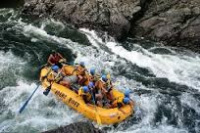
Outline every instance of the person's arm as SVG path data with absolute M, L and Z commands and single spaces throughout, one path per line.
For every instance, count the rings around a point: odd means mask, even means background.
M 65 76 L 67 75 L 63 66 L 61 69 L 61 73 L 64 77 Z
M 104 84 L 101 84 L 101 87 L 104 92 L 104 93 L 108 93 L 107 88 L 104 87 L 108 87 Z
M 48 59 L 48 63 L 51 65 L 53 65 L 55 64 L 51 62 L 52 54 L 51 54 Z
M 59 63 L 66 63 L 68 61 L 59 53 L 56 54 L 61 58 L 59 61 Z
M 41 81 L 42 81 L 48 77 L 51 72 L 51 68 L 50 66 L 49 70 L 48 70 L 46 75 L 41 77 L 40 80 Z
M 57 53 L 60 58 L 65 59 L 60 53 Z
M 131 106 L 133 107 L 135 104 L 135 103 L 131 98 L 130 105 Z
M 52 71 L 47 77 L 48 81 L 50 81 L 51 82 L 55 80 L 55 77 Z
M 108 92 L 103 86 L 102 89 L 105 94 L 106 93 Z

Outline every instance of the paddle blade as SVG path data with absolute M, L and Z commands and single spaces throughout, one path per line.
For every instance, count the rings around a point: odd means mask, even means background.
M 51 88 L 49 87 L 47 87 L 43 93 L 46 97 L 49 93 Z
M 21 108 L 20 107 L 19 113 L 23 113 L 22 112 L 28 104 L 34 94 L 39 87 L 40 85 L 37 86 L 37 87 L 26 101 Z
M 26 101 L 22 107 L 20 108 L 19 113 L 23 113 L 22 112 L 25 108 L 27 105 L 29 101 L 30 100 Z

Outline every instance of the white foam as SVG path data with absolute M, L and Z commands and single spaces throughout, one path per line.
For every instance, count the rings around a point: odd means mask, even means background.
M 100 48 L 98 43 L 103 43 L 101 39 L 96 35 L 95 31 L 92 30 L 92 31 L 87 30 L 89 29 L 81 28 L 80 31 L 81 32 L 85 34 L 90 42 L 91 42 L 92 45 L 98 48 Z M 92 37 L 91 35 L 92 33 Z
M 102 42 L 101 38 L 98 38 L 98 37 L 94 31 L 90 31 L 86 29 L 82 29 L 86 34 L 90 41 L 92 45 L 98 48 L 99 48 L 98 43 L 102 45 L 108 46 L 106 47 L 110 49 L 111 53 L 112 52 L 116 55 L 127 60 L 140 67 L 145 68 L 149 70 L 154 73 L 157 77 L 167 78 L 170 81 L 189 86 L 194 88 L 200 90 L 200 81 L 199 83 L 200 75 L 199 77 L 200 69 L 200 60 L 199 55 L 192 56 L 182 55 L 175 54 L 173 50 L 173 55 L 167 55 L 155 54 L 141 47 L 138 46 L 140 45 L 135 44 L 133 45 L 139 48 L 139 50 L 135 51 L 129 51 L 122 47 L 120 43 L 112 42 L 108 40 L 107 41 L 106 43 Z M 117 59 L 120 60 L 122 59 Z
M 1 66 L 0 69 L 1 85 L 6 84 L 4 83 L 9 83 L 10 81 L 11 80 L 18 79 L 21 75 L 23 71 L 23 68 L 26 63 L 24 60 L 13 55 L 12 52 L 8 51 L 9 52 L 4 52 L 0 51 L 0 62 Z
M 163 77 L 167 78 L 171 81 L 191 86 L 195 88 L 199 88 L 199 84 L 196 79 L 197 79 L 198 75 L 193 72 L 199 72 L 199 57 L 189 57 L 185 56 L 181 57 L 174 55 L 161 55 L 152 53 L 138 46 L 138 48 L 141 48 L 140 51 L 129 51 L 125 49 L 118 44 L 114 42 L 110 42 L 104 43 L 101 39 L 96 36 L 95 32 L 89 32 L 85 29 L 81 31 L 85 32 L 92 46 L 84 46 L 65 38 L 50 35 L 44 30 L 45 24 L 39 28 L 35 26 L 27 24 L 21 21 L 18 21 L 18 24 L 14 27 L 28 37 L 30 37 L 38 40 L 46 40 L 52 42 L 56 42 L 71 49 L 73 52 L 77 52 L 78 58 L 74 61 L 77 62 L 84 61 L 88 68 L 96 67 L 99 72 L 103 69 L 107 69 L 110 71 L 117 61 L 123 62 L 123 58 L 141 67 L 146 68 L 154 73 L 158 77 Z M 5 125 L 15 126 L 15 127 L 28 125 L 32 127 L 35 127 L 41 131 L 51 128 L 50 125 L 58 126 L 59 124 L 64 125 L 78 121 L 81 115 L 72 111 L 61 102 L 55 99 L 55 97 L 51 95 L 47 97 L 42 95 L 42 90 L 40 89 L 38 91 L 30 102 L 30 106 L 28 105 L 23 115 L 19 116 L 18 117 L 17 125 L 15 119 L 7 120 L 1 124 L 0 123 L 0 127 L 5 127 Z M 152 96 L 144 96 L 137 98 L 140 104 L 136 113 L 141 114 L 142 119 L 141 123 L 133 125 L 124 132 L 171 132 L 175 131 L 177 132 L 186 131 L 183 129 L 178 129 L 170 125 L 166 124 L 166 118 L 162 118 L 162 123 L 156 127 L 152 126 L 151 123 L 154 118 L 154 114 L 157 110 L 158 104 L 157 99 Z M 9 106 L 10 111 L 15 114 L 18 109 L 23 101 L 31 94 L 33 90 L 36 86 L 36 84 L 30 84 L 20 81 L 16 87 L 7 87 L 3 89 L 0 93 L 0 95 L 5 93 L 6 90 L 10 92 L 8 97 L 7 94 L 4 99 L 5 103 Z M 124 87 L 145 87 L 138 83 L 128 79 L 119 76 L 115 78 L 121 82 L 119 89 L 124 90 Z M 106 52 L 105 53 L 105 49 L 101 49 L 100 44 L 108 48 L 106 50 L 111 50 L 114 54 Z M 48 106 L 52 102 L 56 103 L 55 106 Z M 50 116 L 47 116 L 47 112 L 51 114 Z M 122 58 L 118 58 L 119 55 Z M 174 62 L 178 60 L 178 63 Z M 131 97 L 135 97 L 132 94 Z M 10 104 L 12 101 L 14 104 Z
M 155 77 L 162 77 L 166 78 L 170 81 L 189 86 L 200 90 L 200 84 L 198 79 L 199 77 L 198 73 L 200 73 L 200 61 L 199 56 L 185 56 L 187 55 L 182 56 L 178 54 L 173 50 L 171 51 L 173 55 L 168 54 L 168 55 L 155 54 L 147 50 L 136 44 L 134 44 L 134 47 L 137 47 L 137 51 L 129 51 L 124 48 L 119 44 L 108 40 L 105 44 L 100 38 L 98 38 L 95 32 L 84 29 L 83 31 L 85 32 L 90 41 L 93 46 L 99 49 L 100 47 L 96 45 L 103 45 L 107 47 L 111 52 L 116 55 L 112 55 L 114 64 L 118 61 L 125 63 L 120 60 L 127 60 L 133 64 L 135 64 L 140 67 L 145 68 L 149 70 L 157 76 Z M 122 133 L 120 132 L 135 133 L 141 133 L 145 132 L 152 133 L 161 133 L 159 132 L 167 133 L 171 132 L 182 133 L 182 132 L 187 133 L 188 131 L 184 127 L 181 121 L 182 117 L 177 110 L 176 103 L 172 102 L 169 106 L 165 106 L 170 109 L 174 114 L 177 118 L 178 125 L 179 128 L 173 126 L 168 124 L 168 120 L 165 116 L 161 116 L 162 118 L 161 122 L 156 123 L 156 126 L 152 124 L 155 118 L 155 113 L 157 113 L 159 105 L 163 104 L 162 103 L 162 99 L 158 99 L 156 95 L 151 96 L 149 95 L 143 95 L 139 97 L 132 95 L 130 96 L 136 101 L 135 114 L 136 117 L 140 117 L 142 118 L 140 122 L 136 124 L 134 124 L 128 128 L 124 129 L 119 125 L 117 129 L 112 130 L 109 132 L 115 132 Z M 123 92 L 125 88 L 138 89 L 142 88 L 145 90 L 151 90 L 155 91 L 154 89 L 148 88 L 132 80 L 127 79 L 123 76 L 119 76 L 115 79 L 121 82 L 117 87 Z M 189 100 L 191 103 L 186 103 L 191 105 L 192 101 L 196 103 L 198 102 L 193 100 Z M 195 103 L 195 110 L 199 109 Z M 116 56 L 122 57 L 118 59 Z M 107 56 L 107 54 L 104 55 Z
M 43 22 L 41 26 L 39 27 L 37 27 L 31 24 L 27 24 L 20 19 L 17 22 L 17 23 L 13 28 L 18 31 L 23 33 L 25 36 L 33 38 L 31 40 L 32 42 L 42 40 L 59 43 L 60 46 L 66 47 L 72 50 L 72 52 L 76 54 L 77 56 L 75 62 L 78 63 L 81 61 L 85 61 L 86 64 L 88 69 L 92 67 L 94 67 L 98 70 L 96 71 L 100 71 L 103 69 L 107 69 L 109 72 L 110 67 L 114 66 L 114 61 L 118 60 L 117 59 L 116 56 L 111 55 L 103 50 L 99 49 L 96 49 L 96 47 L 93 47 L 95 41 L 92 42 L 93 45 L 91 46 L 87 46 L 81 45 L 66 38 L 60 37 L 53 35 L 48 34 L 44 29 L 45 26 L 51 23 L 56 23 L 56 25 L 61 25 L 62 27 L 62 24 L 58 22 L 50 20 Z M 81 29 L 82 32 L 86 32 L 88 30 Z M 100 39 L 97 37 L 96 35 L 96 39 Z M 96 46 L 99 46 L 99 44 L 96 44 Z M 87 37 L 90 37 L 88 34 Z M 93 39 L 89 40 L 92 41 L 92 40 Z
M 200 114 L 200 110 L 199 101 L 198 103 L 197 99 L 194 98 L 191 94 L 185 93 L 181 95 L 181 99 L 180 100 L 183 106 L 188 107 L 195 110 L 198 114 Z
M 126 59 L 126 60 L 130 61 L 134 64 L 138 65 L 140 67 L 146 68 L 150 70 L 158 77 L 162 77 L 166 78 L 170 81 L 189 86 L 200 90 L 200 83 L 198 79 L 199 77 L 198 73 L 200 73 L 200 60 L 198 56 L 194 57 L 190 57 L 186 56 L 179 57 L 178 55 L 163 55 L 155 54 L 143 49 L 143 53 L 141 52 L 133 51 L 129 51 L 122 47 L 123 46 L 119 46 L 114 42 L 110 42 L 106 44 L 111 50 L 113 52 L 121 57 Z
M 2 117 L 8 117 L 7 114 L 8 111 L 14 116 L 10 118 L 11 119 L 5 121 L 0 124 L 0 128 L 6 128 L 5 125 L 6 124 L 8 129 L 12 127 L 13 129 L 17 128 L 21 126 L 25 126 L 36 127 L 37 130 L 43 131 L 47 129 L 51 129 L 52 125 L 58 127 L 56 126 L 64 125 L 78 121 L 82 120 L 83 119 L 80 114 L 79 114 L 74 111 L 73 111 L 65 105 L 59 100 L 57 100 L 55 96 L 51 95 L 51 94 L 46 97 L 41 93 L 43 92 L 41 88 L 38 89 L 34 95 L 25 109 L 21 114 L 18 114 L 19 109 L 24 103 L 31 94 L 36 87 L 37 85 L 33 83 L 31 84 L 26 83 L 23 81 L 19 81 L 17 86 L 11 87 L 7 86 L 9 87 L 2 88 L 4 89 L 0 91 L 0 96 L 3 97 L 3 101 L 2 101 L 5 105 L 7 111 L 2 113 Z
M 157 97 L 157 95 L 150 96 L 148 95 L 142 95 L 137 101 L 137 108 L 138 108 L 135 113 L 136 118 L 137 117 L 141 117 L 143 119 L 136 124 L 131 125 L 130 127 L 124 128 L 124 127 L 119 125 L 117 129 L 114 129 L 108 132 L 112 133 L 117 132 L 115 133 L 120 133 L 124 132 L 129 133 L 145 133 L 143 132 L 152 133 L 161 133 L 159 132 L 167 133 L 171 132 L 182 133 L 182 132 L 186 133 L 189 132 L 180 125 L 178 126 L 181 128 L 178 128 L 168 124 L 167 121 L 168 120 L 166 117 L 162 116 L 163 117 L 161 121 L 155 124 L 154 120 L 155 118 L 155 113 L 157 113 L 158 109 L 158 105 L 161 104 L 161 100 Z M 123 123 L 122 124 L 123 126 Z

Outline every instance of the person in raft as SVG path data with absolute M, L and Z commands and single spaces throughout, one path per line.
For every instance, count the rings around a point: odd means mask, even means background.
M 67 87 L 71 89 L 71 85 L 77 82 L 78 79 L 77 78 L 75 75 L 67 76 L 66 77 L 65 71 L 61 68 L 58 67 L 60 66 L 54 65 L 52 67 L 52 73 L 49 74 L 52 75 L 52 76 L 47 79 L 51 79 L 53 80 L 57 83 Z M 51 78 L 52 77 L 54 78 Z
M 88 87 L 89 86 L 84 86 L 80 88 L 79 87 L 78 94 L 78 95 L 83 97 L 83 99 L 85 102 L 86 103 L 91 103 L 92 95 L 91 97 L 90 91 Z
M 101 90 L 101 91 L 103 95 L 103 97 L 104 95 L 106 99 L 112 101 L 113 99 L 112 90 L 113 86 L 109 84 L 111 84 L 111 83 L 110 79 L 109 81 L 106 75 L 102 75 L 100 79 L 95 83 L 95 87 L 100 90 Z
M 107 74 L 106 78 L 107 76 L 106 89 L 108 92 L 106 96 L 108 100 L 109 99 L 111 102 L 113 100 L 113 96 L 112 91 L 114 86 L 113 86 L 110 74 Z
M 78 83 L 80 85 L 84 85 L 84 84 L 87 80 L 86 74 L 87 70 L 85 67 L 85 63 L 84 62 L 80 62 L 80 64 L 76 66 L 75 67 L 75 71 L 77 71 Z
M 49 81 L 50 82 L 54 81 L 55 82 L 64 86 L 69 87 L 70 87 L 70 83 L 68 81 L 62 80 L 64 79 L 64 75 L 65 75 L 62 70 L 61 67 L 60 69 L 58 65 L 53 65 L 51 68 L 52 70 L 48 76 L 47 78 Z
M 112 102 L 112 107 L 116 107 L 120 108 L 128 104 L 133 105 L 133 102 L 130 98 L 130 92 L 128 89 L 124 92 L 124 96 L 119 97 Z
M 107 89 L 106 83 L 108 79 L 107 79 L 106 75 L 102 75 L 100 79 L 97 81 L 96 80 L 95 87 L 97 89 L 97 93 L 99 97 L 100 98 L 102 99 L 98 99 L 98 102 L 100 106 L 102 106 L 107 105 L 105 106 L 109 107 L 108 103 L 109 105 L 109 99 L 107 98 L 109 94 L 108 90 Z
M 94 82 L 94 83 L 100 79 L 102 77 L 96 73 L 95 68 L 91 68 L 89 73 L 88 76 L 89 81 Z
M 52 65 L 58 65 L 60 68 L 62 65 L 62 63 L 66 63 L 66 59 L 59 53 L 55 51 L 52 51 L 52 55 L 51 53 L 48 59 L 48 65 L 54 66 Z
M 101 107 L 103 106 L 102 100 L 103 96 L 99 90 L 95 88 L 95 84 L 93 82 L 89 82 L 88 87 L 92 96 L 93 96 L 92 101 L 94 102 L 92 103 Z

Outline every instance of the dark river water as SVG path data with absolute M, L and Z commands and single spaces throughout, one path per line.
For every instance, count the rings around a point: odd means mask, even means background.
M 113 79 L 117 82 L 116 88 L 122 91 L 129 87 L 134 92 L 130 95 L 136 103 L 135 114 L 124 122 L 114 126 L 100 126 L 100 128 L 108 132 L 147 133 L 200 133 L 200 55 L 183 49 L 163 46 L 162 44 L 156 43 L 141 39 L 133 39 L 129 38 L 120 44 L 116 42 L 105 34 L 103 41 L 95 32 L 87 29 L 80 29 L 76 30 L 69 26 L 67 26 L 60 22 L 52 19 L 38 20 L 33 20 L 21 18 L 17 10 L 9 9 L 0 9 L 0 103 L 0 132 L 22 132 L 26 133 L 39 132 L 65 125 L 79 121 L 86 121 L 88 120 L 58 100 L 53 95 L 43 96 L 41 86 L 22 114 L 17 114 L 20 107 L 32 92 L 36 88 L 40 69 L 46 62 L 48 57 L 53 49 L 63 54 L 67 59 L 72 64 L 84 61 L 88 69 L 94 66 L 99 73 L 104 70 L 111 73 Z

